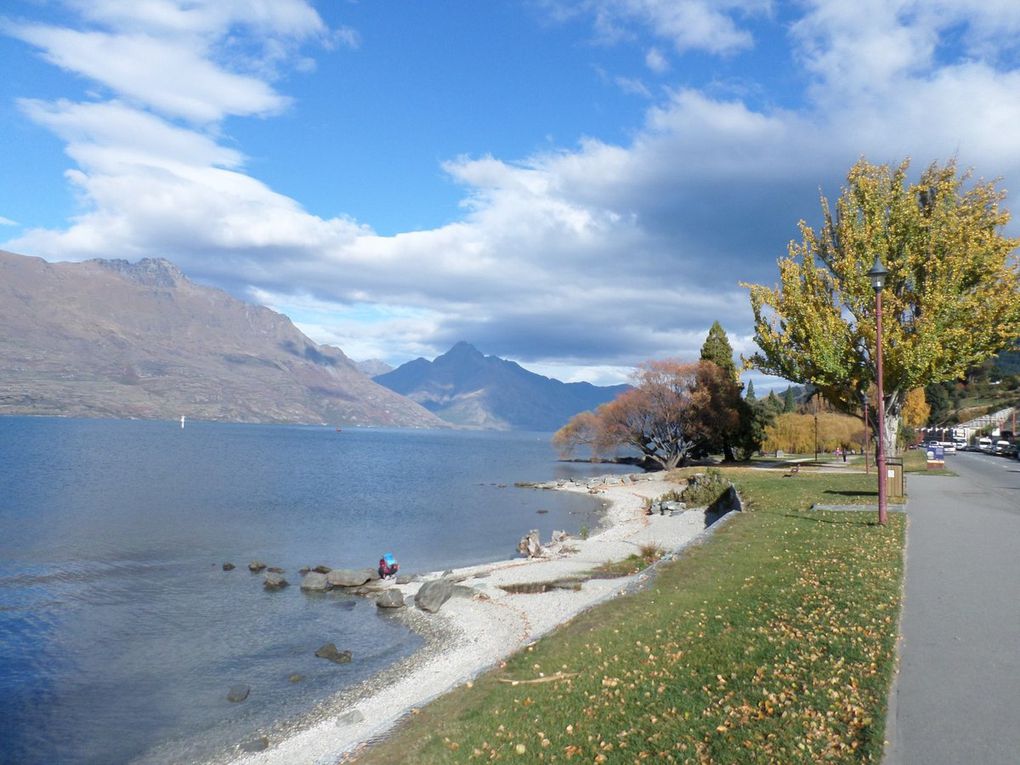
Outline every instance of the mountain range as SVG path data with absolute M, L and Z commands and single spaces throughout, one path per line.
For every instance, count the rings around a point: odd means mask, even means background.
M 482 429 L 553 431 L 559 428 L 578 412 L 591 409 L 614 398 L 630 387 L 626 385 L 602 387 L 585 382 L 567 383 L 533 373 L 512 362 L 493 356 L 486 356 L 467 342 L 461 342 L 433 361 L 419 358 L 372 379 L 384 386 L 413 400 L 445 420 L 458 426 Z
M 53 263 L 0 250 L 0 414 L 14 414 L 175 419 L 183 415 L 197 419 L 249 422 L 326 423 L 336 425 L 381 425 L 407 427 L 449 427 L 442 420 L 414 402 L 372 381 L 338 348 L 316 344 L 297 329 L 288 318 L 267 308 L 240 301 L 224 292 L 192 282 L 170 261 L 148 258 L 132 264 L 122 260 L 95 260 L 79 263 Z
M 203 420 L 415 427 L 556 430 L 573 415 L 611 399 L 628 386 L 601 388 L 585 383 L 567 384 L 527 371 L 515 363 L 482 353 L 462 342 L 431 362 L 421 358 L 393 369 L 380 360 L 353 362 L 338 348 L 313 342 L 282 314 L 237 299 L 220 290 L 192 282 L 170 260 L 51 262 L 0 250 L 0 414 L 162 419 L 190 418 Z

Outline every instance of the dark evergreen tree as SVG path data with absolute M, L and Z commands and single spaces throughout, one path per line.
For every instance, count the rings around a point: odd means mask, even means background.
M 939 383 L 935 383 L 925 387 L 925 397 L 930 409 L 928 424 L 932 426 L 936 426 L 944 424 L 952 411 L 952 406 L 949 394 L 943 384 Z
M 724 330 L 718 321 L 714 321 L 702 346 L 700 358 L 714 363 L 728 373 L 735 382 L 739 383 L 739 374 L 733 360 L 733 351 L 726 334 Z
M 773 389 L 765 400 L 766 405 L 772 413 L 776 415 L 784 412 L 784 406 L 783 402 L 776 394 Z
M 789 386 L 784 393 L 783 408 L 784 413 L 796 412 L 796 397 L 792 386 Z
M 746 391 L 745 400 L 749 403 L 753 403 L 757 401 L 754 390 L 753 381 L 749 381 L 747 387 Z
M 734 448 L 741 435 L 747 428 L 752 415 L 750 407 L 746 406 L 740 395 L 741 385 L 739 381 L 739 374 L 733 361 L 733 352 L 725 332 L 718 321 L 714 321 L 703 344 L 701 351 L 701 360 L 712 362 L 722 371 L 727 384 L 715 393 L 719 400 L 719 407 L 735 409 L 739 416 L 737 426 L 725 432 L 720 432 L 710 448 L 722 449 L 725 461 L 735 461 Z

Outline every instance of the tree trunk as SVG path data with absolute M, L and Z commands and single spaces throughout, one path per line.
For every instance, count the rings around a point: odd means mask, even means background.
M 884 436 L 885 453 L 887 457 L 893 457 L 898 455 L 898 447 L 897 443 L 901 417 L 898 411 L 894 414 L 886 413 L 884 420 L 885 430 Z

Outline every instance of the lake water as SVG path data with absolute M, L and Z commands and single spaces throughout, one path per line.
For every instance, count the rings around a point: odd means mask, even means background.
M 403 572 L 431 571 L 513 556 L 517 539 L 533 527 L 546 539 L 553 530 L 596 526 L 598 505 L 588 496 L 514 488 L 513 482 L 592 475 L 612 468 L 556 461 L 547 434 L 330 429 L 307 427 L 179 423 L 0 417 L 0 763 L 39 764 L 196 761 L 252 737 L 258 729 L 306 714 L 319 701 L 374 674 L 417 649 L 421 640 L 366 599 L 336 594 L 306 595 L 297 588 L 301 566 L 374 567 L 383 552 L 395 552 Z M 268 593 L 246 564 L 255 558 L 285 569 L 291 588 Z M 353 663 L 339 666 L 313 656 L 327 640 L 354 653 Z M 229 687 L 237 683 L 251 686 L 250 697 L 240 705 L 225 700 Z M 226 560 L 238 565 L 234 572 L 221 570 Z

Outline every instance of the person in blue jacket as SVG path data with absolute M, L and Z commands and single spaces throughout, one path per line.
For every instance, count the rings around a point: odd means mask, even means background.
M 380 559 L 378 571 L 381 578 L 387 578 L 396 575 L 399 568 L 399 564 L 396 561 L 392 553 L 385 553 L 383 557 Z

